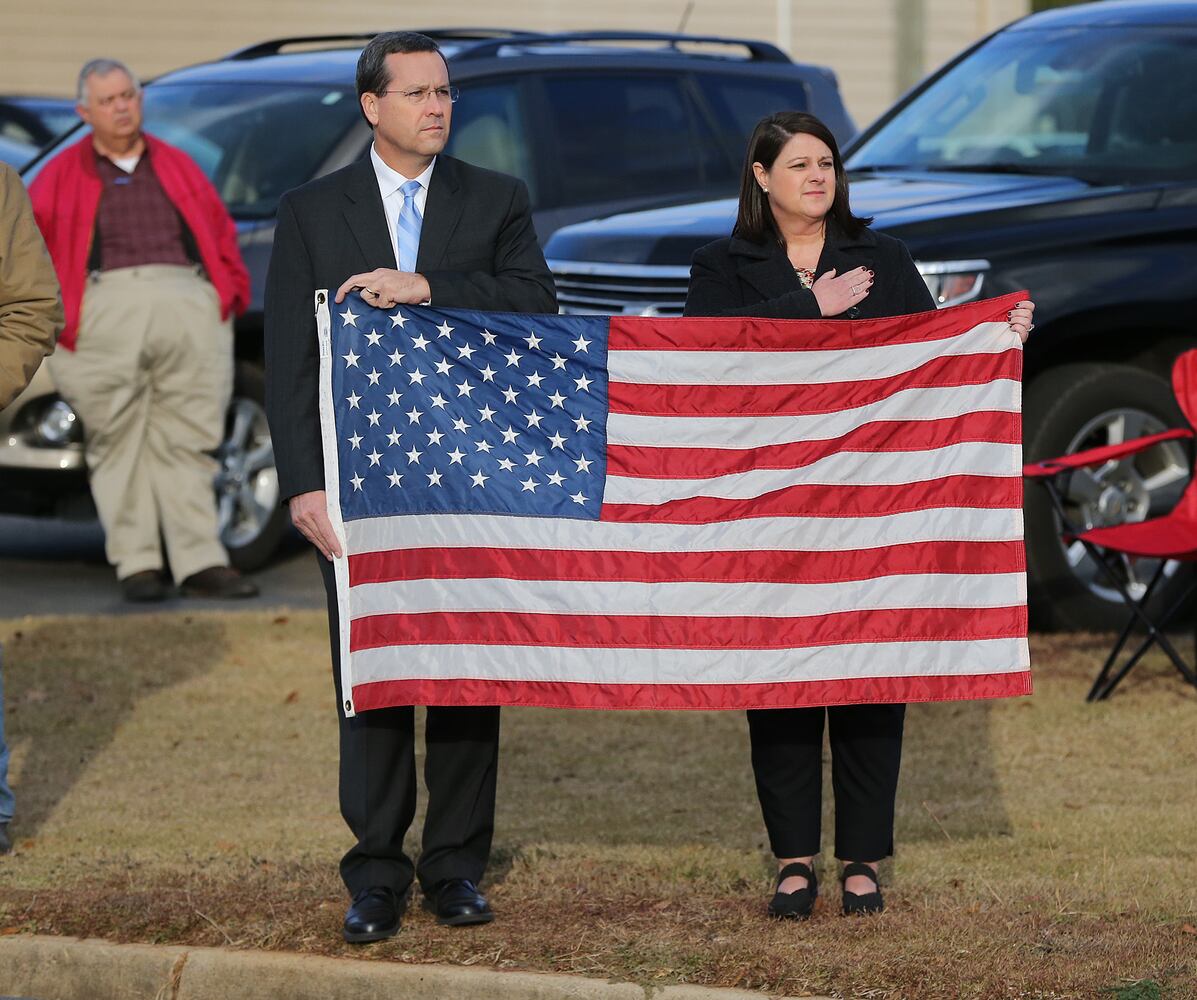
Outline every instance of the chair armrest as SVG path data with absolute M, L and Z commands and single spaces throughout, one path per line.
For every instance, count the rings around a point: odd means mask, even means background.
M 1029 478 L 1046 478 L 1068 470 L 1101 464 L 1137 453 L 1165 441 L 1195 438 L 1194 431 L 1187 429 L 1174 429 L 1120 443 L 1087 450 L 1060 457 L 1027 464 L 1023 468 L 1023 476 Z

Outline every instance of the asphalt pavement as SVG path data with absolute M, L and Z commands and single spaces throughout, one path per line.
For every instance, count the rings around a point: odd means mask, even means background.
M 251 576 L 262 591 L 257 599 L 226 601 L 174 598 L 154 604 L 131 604 L 124 601 L 114 573 L 104 558 L 103 535 L 98 523 L 0 516 L 0 618 L 50 614 L 115 614 L 195 608 L 240 608 L 267 607 L 324 608 L 324 593 L 312 549 L 296 535 L 286 540 L 269 566 Z

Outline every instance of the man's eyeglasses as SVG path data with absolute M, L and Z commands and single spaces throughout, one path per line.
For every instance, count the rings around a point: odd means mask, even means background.
M 433 88 L 424 87 L 407 90 L 387 90 L 380 92 L 379 96 L 387 94 L 395 94 L 401 96 L 413 105 L 422 105 L 426 103 L 430 95 L 434 95 L 438 101 L 446 101 L 454 104 L 460 96 L 459 88 L 455 86 Z

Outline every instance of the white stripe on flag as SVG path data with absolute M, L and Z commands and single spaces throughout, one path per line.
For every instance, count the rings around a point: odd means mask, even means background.
M 984 323 L 950 339 L 838 350 L 806 351 L 715 352 L 709 351 L 610 351 L 608 363 L 611 382 L 681 385 L 811 385 L 866 380 L 871 381 L 899 376 L 939 357 L 1004 353 L 1016 346 L 1007 323 Z
M 839 452 L 797 469 L 761 469 L 705 479 L 688 480 L 609 477 L 603 502 L 618 504 L 660 504 L 671 500 L 694 497 L 714 497 L 730 499 L 749 499 L 794 485 L 828 485 L 843 487 L 921 483 L 951 475 L 995 476 L 1000 469 L 1017 476 L 1022 452 L 1019 445 L 968 442 L 925 451 L 905 452 Z
M 751 448 L 804 441 L 836 438 L 866 424 L 881 420 L 936 419 L 983 411 L 1020 412 L 1019 383 L 1005 379 L 996 379 L 986 384 L 903 390 L 873 404 L 826 413 L 796 416 L 709 417 L 665 417 L 612 413 L 608 419 L 608 439 L 611 444 L 665 447 Z
M 608 582 L 545 580 L 514 580 L 509 578 L 404 580 L 359 585 L 351 589 L 353 620 L 380 614 L 417 614 L 445 611 L 458 613 L 493 612 L 627 616 L 767 617 L 784 619 L 852 611 L 946 607 L 975 609 L 1013 606 L 1021 584 L 1022 573 L 903 575 L 845 582 L 806 584 L 679 582 Z
M 423 678 L 501 680 L 611 684 L 724 684 L 783 683 L 847 679 L 1009 673 L 1028 670 L 1029 654 L 1025 638 L 983 640 L 881 643 L 773 650 L 700 650 L 534 647 L 477 645 L 419 645 L 358 650 L 354 655 L 355 683 Z
M 345 524 L 350 551 L 357 553 L 410 549 L 469 547 L 596 551 L 693 552 L 716 551 L 833 551 L 936 541 L 1022 541 L 1023 526 L 1022 509 L 938 508 L 871 517 L 771 517 L 702 524 L 623 523 L 493 515 L 403 515 L 356 519 Z

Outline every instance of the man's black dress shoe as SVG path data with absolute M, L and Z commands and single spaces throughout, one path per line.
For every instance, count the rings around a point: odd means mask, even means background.
M 355 895 L 345 917 L 343 928 L 344 939 L 349 943 L 365 943 L 383 940 L 397 934 L 400 928 L 403 908 L 399 895 L 389 887 L 372 887 L 361 891 Z
M 125 600 L 132 602 L 155 602 L 164 600 L 168 595 L 168 589 L 161 571 L 152 569 L 135 573 L 121 580 L 121 584 Z
M 488 923 L 495 918 L 486 900 L 472 881 L 464 879 L 448 879 L 438 884 L 431 894 L 425 896 L 424 907 L 435 913 L 439 924 L 450 926 L 459 926 Z

